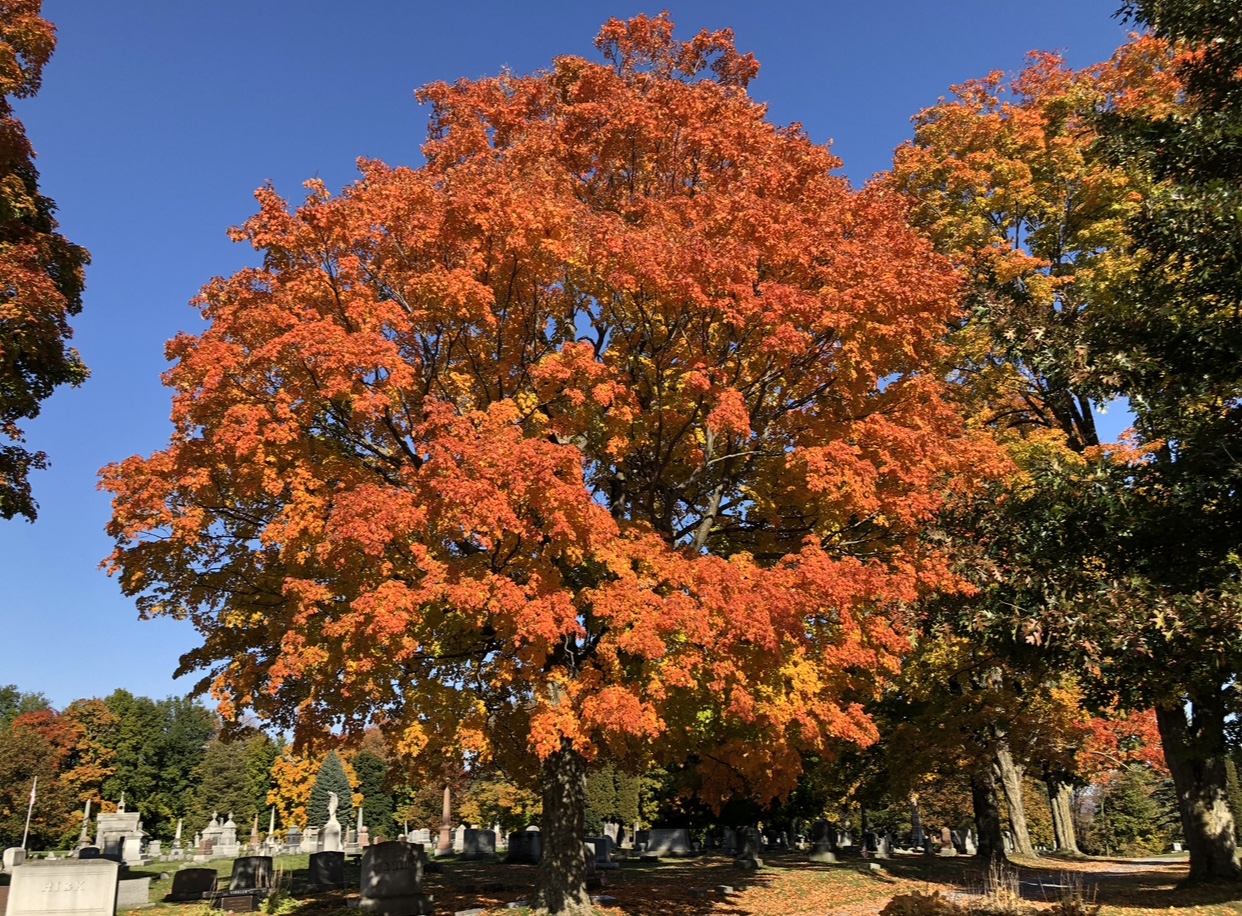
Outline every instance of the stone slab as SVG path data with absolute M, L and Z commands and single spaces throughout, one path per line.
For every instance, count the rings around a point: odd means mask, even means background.
M 185 902 L 206 899 L 212 896 L 217 888 L 218 874 L 215 868 L 184 868 L 174 873 L 171 891 L 165 899 L 171 902 Z
M 394 842 L 372 844 L 362 853 L 360 882 L 361 906 L 369 911 L 389 913 L 389 910 L 368 908 L 365 901 L 422 896 L 423 864 L 423 845 Z
M 232 870 L 229 887 L 229 892 L 234 893 L 252 890 L 267 889 L 271 887 L 274 863 L 272 857 L 266 856 L 247 856 L 235 859 Z
M 37 862 L 24 864 L 14 869 L 5 916 L 115 916 L 117 902 L 119 863 L 104 859 L 82 861 L 69 859 L 51 863 Z
M 309 859 L 308 874 L 308 884 L 312 887 L 318 889 L 332 889 L 344 887 L 345 881 L 345 852 L 338 852 L 326 851 L 312 854 Z
M 118 881 L 117 902 L 117 910 L 120 911 L 143 907 L 150 905 L 150 877 L 122 879 Z
M 663 857 L 690 856 L 693 852 L 687 828 L 653 828 L 648 831 L 646 853 L 653 855 Z

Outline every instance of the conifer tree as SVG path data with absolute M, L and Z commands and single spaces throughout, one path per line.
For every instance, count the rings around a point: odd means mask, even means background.
M 352 789 L 342 761 L 334 750 L 324 759 L 311 792 L 310 804 L 308 810 L 308 825 L 321 827 L 329 821 L 329 793 L 336 793 L 338 798 L 337 821 L 346 827 L 352 817 Z

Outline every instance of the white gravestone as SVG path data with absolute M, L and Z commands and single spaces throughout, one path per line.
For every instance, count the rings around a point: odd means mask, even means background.
M 70 860 L 47 863 L 33 863 L 21 865 L 14 869 L 5 916 L 115 916 L 117 903 L 119 863 L 110 859 Z

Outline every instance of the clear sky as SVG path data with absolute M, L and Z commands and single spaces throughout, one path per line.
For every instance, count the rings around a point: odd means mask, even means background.
M 353 181 L 357 156 L 417 165 L 427 117 L 412 91 L 427 82 L 540 69 L 560 54 L 594 55 L 593 37 L 607 18 L 658 13 L 664 4 L 580 0 L 440 2 L 425 0 L 221 0 L 193 3 L 152 0 L 45 0 L 44 15 L 58 26 L 60 42 L 39 95 L 17 106 L 37 152 L 43 192 L 57 201 L 63 234 L 92 252 L 84 310 L 75 322 L 75 342 L 93 373 L 83 388 L 59 390 L 29 428 L 29 445 L 48 451 L 53 467 L 34 476 L 39 522 L 0 522 L 0 683 L 43 692 L 57 705 L 123 688 L 156 698 L 189 690 L 193 679 L 172 680 L 179 655 L 197 643 L 191 625 L 166 619 L 144 622 L 98 565 L 108 553 L 108 500 L 94 489 L 103 464 L 159 448 L 168 438 L 169 393 L 160 384 L 164 343 L 179 331 L 200 329 L 198 314 L 186 304 L 204 282 L 254 261 L 253 251 L 228 242 L 224 231 L 253 212 L 252 190 L 269 179 L 288 197 L 301 199 L 301 181 L 318 176 L 334 189 Z M 1112 16 L 1120 0 L 820 0 L 801 2 L 666 2 L 683 38 L 703 28 L 732 27 L 740 50 L 755 52 L 763 67 L 751 90 L 778 123 L 801 121 L 814 140 L 833 141 L 849 178 L 858 183 L 890 164 L 892 149 L 909 136 L 909 118 L 960 82 L 996 70 L 1016 70 L 1029 49 L 1060 50 L 1076 68 L 1107 59 L 1127 30 Z M 1104 429 L 1114 433 L 1122 420 L 1110 415 Z

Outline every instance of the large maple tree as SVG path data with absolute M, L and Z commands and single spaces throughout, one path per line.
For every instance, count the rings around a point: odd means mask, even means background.
M 678 42 L 667 16 L 608 22 L 597 40 L 603 61 L 561 56 L 548 71 L 428 86 L 420 95 L 433 109 L 423 168 L 361 162 L 362 180 L 335 197 L 317 182 L 297 209 L 265 187 L 258 214 L 234 234 L 263 253 L 263 265 L 208 284 L 197 301 L 210 328 L 169 344 L 176 430 L 167 449 L 105 468 L 103 485 L 114 494 L 112 567 L 146 614 L 189 615 L 204 637 L 182 668 L 203 670 L 227 713 L 249 707 L 303 735 L 380 720 L 405 756 L 468 752 L 542 785 L 541 904 L 556 913 L 587 909 L 582 841 L 585 768 L 593 758 L 692 760 L 711 804 L 744 792 L 768 799 L 795 786 L 803 749 L 877 737 L 861 705 L 907 645 L 887 610 L 957 580 L 917 533 L 953 493 L 968 487 L 993 464 L 991 447 L 965 430 L 948 384 L 935 373 L 959 284 L 951 265 L 908 227 L 905 202 L 880 187 L 856 192 L 832 172 L 840 162 L 796 127 L 775 127 L 745 89 L 759 67 L 723 30 Z
M 40 193 L 33 149 L 22 124 L 13 113 L 12 100 L 33 96 L 40 86 L 42 70 L 55 48 L 55 28 L 40 16 L 42 0 L 0 0 L 0 291 L 0 519 L 22 515 L 33 522 L 38 510 L 29 484 L 29 472 L 47 467 L 46 454 L 26 448 L 21 422 L 39 415 L 41 404 L 59 384 L 79 384 L 88 374 L 76 351 L 66 345 L 72 334 L 68 318 L 80 311 L 87 252 L 57 233 L 53 201 Z

